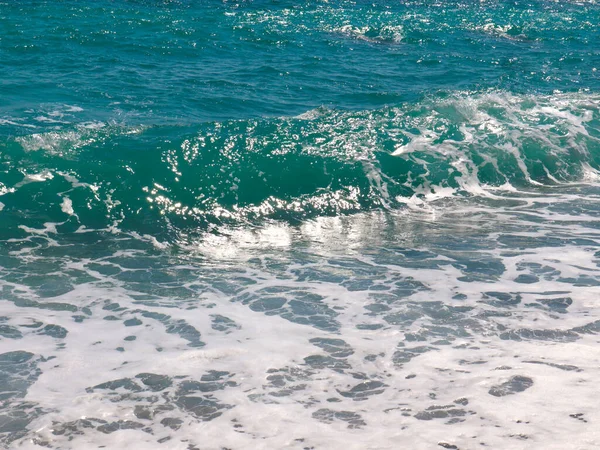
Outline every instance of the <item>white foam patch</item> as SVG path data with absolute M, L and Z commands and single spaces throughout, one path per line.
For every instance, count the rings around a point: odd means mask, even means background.
M 347 24 L 339 27 L 333 27 L 327 30 L 332 33 L 347 36 L 351 38 L 371 43 L 379 44 L 382 43 L 393 43 L 397 44 L 401 42 L 403 38 L 403 25 L 393 25 L 389 24 L 378 26 L 373 26 L 367 25 L 359 27 Z
M 62 201 L 61 206 L 61 210 L 66 214 L 70 215 L 74 215 L 72 200 L 65 196 Z
M 12 120 L 10 119 L 4 119 L 0 118 L 0 125 L 10 125 L 28 128 L 36 128 L 36 126 L 29 124 L 19 122 L 19 119 Z
M 17 140 L 21 145 L 25 151 L 38 151 L 42 150 L 55 154 L 62 154 L 70 149 L 75 149 L 90 144 L 95 141 L 94 137 L 87 137 L 76 131 L 51 131 L 53 132 L 39 133 L 17 138 Z
M 91 121 L 89 122 L 82 122 L 71 126 L 64 125 L 59 129 L 17 137 L 15 140 L 19 143 L 24 150 L 28 152 L 39 151 L 44 151 L 54 155 L 65 157 L 70 156 L 76 153 L 81 149 L 94 143 L 103 141 L 108 138 L 117 136 L 138 134 L 144 130 L 145 126 L 129 127 L 122 126 L 113 123 L 109 124 L 98 121 Z M 63 124 L 67 124 L 70 122 L 61 122 L 60 120 L 49 118 L 48 120 L 52 120 Z M 63 118 L 62 113 L 56 111 L 56 117 Z
M 35 183 L 44 182 L 48 180 L 52 180 L 54 178 L 54 174 L 48 170 L 41 171 L 43 172 L 35 173 L 25 174 L 23 179 L 17 183 L 11 188 L 11 192 L 13 192 L 17 189 L 27 184 L 31 183 Z

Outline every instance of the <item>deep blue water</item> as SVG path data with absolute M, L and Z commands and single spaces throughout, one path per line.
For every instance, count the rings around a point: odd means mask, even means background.
M 557 90 L 570 92 L 598 88 L 599 38 L 597 31 L 598 6 L 593 2 L 428 2 L 346 1 L 293 3 L 280 1 L 219 2 L 207 1 L 47 2 L 29 1 L 2 3 L 2 114 L 15 118 L 27 118 L 27 110 L 39 110 L 52 105 L 76 104 L 85 110 L 78 120 L 113 120 L 134 125 L 196 125 L 203 122 L 296 115 L 318 107 L 361 110 L 418 101 L 425 95 L 441 96 L 460 91 L 504 90 L 520 94 L 549 94 Z

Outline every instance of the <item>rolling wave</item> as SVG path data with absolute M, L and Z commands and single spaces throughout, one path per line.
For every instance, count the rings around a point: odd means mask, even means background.
M 380 208 L 393 209 L 409 204 L 423 204 L 454 196 L 491 196 L 495 192 L 583 181 L 600 169 L 600 96 L 588 92 L 548 95 L 521 95 L 495 92 L 442 94 L 416 103 L 358 112 L 320 108 L 292 118 L 259 119 L 206 123 L 195 126 L 128 127 L 114 124 L 71 124 L 48 131 L 4 139 L 0 192 L 3 219 L 0 234 L 6 238 L 56 223 L 56 233 L 72 233 L 89 229 L 123 229 L 172 240 L 185 233 L 216 230 L 222 225 L 230 226 L 259 224 L 271 219 L 294 223 L 319 216 L 339 215 Z

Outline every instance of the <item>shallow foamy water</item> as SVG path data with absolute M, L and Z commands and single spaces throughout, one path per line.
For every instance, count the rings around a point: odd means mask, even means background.
M 17 448 L 89 448 L 93 446 L 180 449 L 245 448 L 432 448 L 438 445 L 448 448 L 591 448 L 600 444 L 595 388 L 600 372 L 599 246 L 599 190 L 594 186 L 579 185 L 526 193 L 499 194 L 493 199 L 449 201 L 434 208 L 317 219 L 295 227 L 276 224 L 252 231 L 207 236 L 186 248 L 159 247 L 140 236 L 83 231 L 57 243 L 51 225 L 23 240 L 11 239 L 2 249 L 1 291 L 4 299 L 1 325 L 0 360 L 4 407 L 0 422 L 4 444 Z M 77 239 L 86 239 L 87 245 L 73 252 Z

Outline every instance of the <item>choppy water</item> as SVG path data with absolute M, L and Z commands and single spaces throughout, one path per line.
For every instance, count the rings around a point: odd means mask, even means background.
M 595 1 L 465 2 L 112 1 L 0 2 L 0 444 L 7 448 L 266 449 L 358 449 L 435 448 L 588 449 L 600 447 L 597 388 L 600 377 L 600 8 Z

